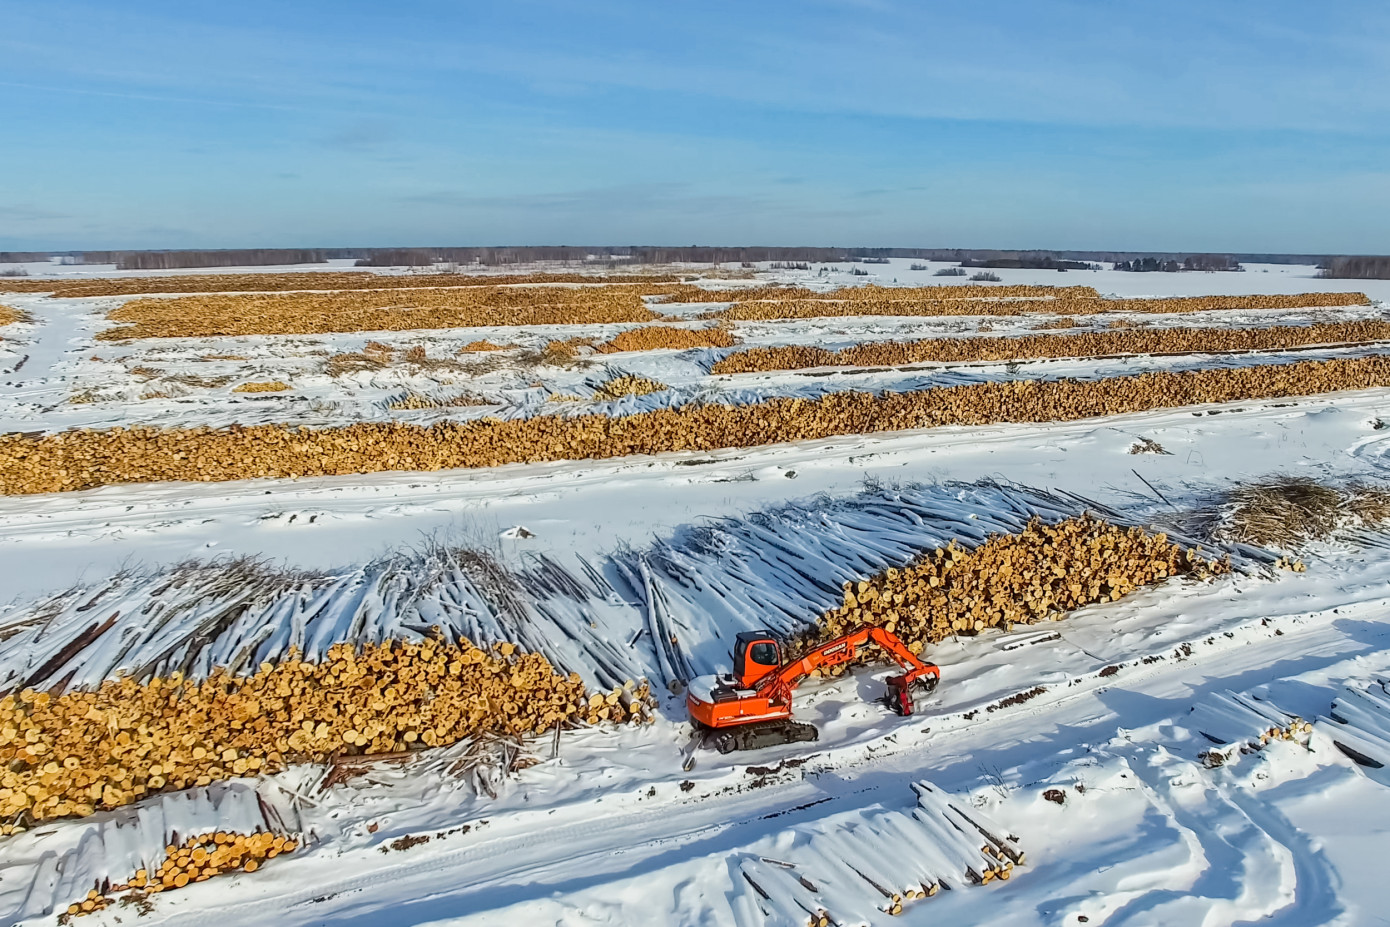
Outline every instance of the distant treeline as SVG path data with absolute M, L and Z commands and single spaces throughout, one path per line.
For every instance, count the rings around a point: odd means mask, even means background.
M 846 249 L 795 247 L 718 247 L 696 246 L 682 247 L 604 246 L 588 247 L 556 246 L 546 247 L 515 247 L 373 249 L 357 258 L 359 266 L 427 266 L 440 263 L 475 264 L 494 266 L 540 262 L 655 264 L 682 263 L 733 263 L 774 262 L 795 263 L 849 261 L 876 255 L 869 252 Z
M 1181 259 L 1161 259 L 1153 257 L 1136 258 L 1131 260 L 1115 262 L 1114 269 L 1119 271 L 1146 272 L 1219 271 L 1241 271 L 1244 267 L 1231 255 L 1204 254 L 1206 255 L 1189 255 Z
M 1390 279 L 1390 257 L 1382 256 L 1353 256 L 1331 258 L 1323 264 L 1319 276 L 1330 278 L 1365 279 Z
M 969 259 L 960 261 L 960 267 L 977 268 L 1001 268 L 1055 270 L 1063 271 L 1072 270 L 1097 270 L 1101 269 L 1099 264 L 1088 262 L 1060 259 L 1047 256 L 1028 256 L 1015 258 Z
M 425 266 L 441 264 L 500 266 L 552 262 L 599 266 L 686 263 L 739 264 L 761 262 L 808 263 L 877 263 L 892 258 L 958 263 L 981 268 L 1010 267 L 1081 269 L 1096 262 L 1165 266 L 1175 262 L 1180 269 L 1230 269 L 1242 262 L 1325 265 L 1331 276 L 1384 276 L 1384 270 L 1360 270 L 1365 267 L 1381 267 L 1389 259 L 1302 254 L 1230 254 L 1041 250 L 714 246 L 498 246 L 482 247 L 341 248 L 130 251 L 0 252 L 0 263 L 33 262 L 59 258 L 68 263 L 109 264 L 135 269 L 160 269 L 314 263 L 330 260 L 355 260 L 366 266 Z M 1230 263 L 1217 266 L 1216 259 Z M 1358 268 L 1345 273 L 1343 267 Z
M 324 263 L 326 259 L 323 251 L 288 249 L 254 249 L 250 250 L 178 251 L 132 252 L 123 254 L 117 262 L 118 270 L 160 270 L 201 267 L 232 267 Z

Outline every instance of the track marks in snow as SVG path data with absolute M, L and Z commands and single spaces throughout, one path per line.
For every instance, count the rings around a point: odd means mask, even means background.
M 1247 815 L 1213 776 L 1205 776 L 1192 761 L 1175 757 L 1161 746 L 1149 749 L 1138 748 L 1127 765 L 1143 785 L 1145 797 L 1182 835 L 1183 842 L 1195 852 L 1189 866 L 1177 869 L 1174 875 L 1192 873 L 1192 882 L 1148 892 L 1112 912 L 1105 920 L 1106 925 L 1171 924 L 1226 924 L 1242 920 L 1267 917 L 1292 903 L 1296 886 L 1292 852 Z

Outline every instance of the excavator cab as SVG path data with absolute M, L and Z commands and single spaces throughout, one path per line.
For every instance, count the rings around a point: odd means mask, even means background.
M 750 631 L 737 634 L 732 656 L 735 676 L 741 688 L 752 688 L 760 679 L 781 666 L 782 656 L 780 643 L 767 631 Z

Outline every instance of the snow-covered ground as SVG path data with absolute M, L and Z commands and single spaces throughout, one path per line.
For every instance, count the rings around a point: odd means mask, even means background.
M 654 726 L 626 730 L 584 729 L 528 746 L 540 762 L 510 777 L 482 782 L 450 776 L 448 753 L 317 790 L 324 771 L 301 768 L 0 839 L 0 922 L 47 923 L 103 874 L 122 878 L 165 833 L 252 825 L 267 813 L 309 838 L 306 848 L 255 873 L 222 878 L 82 919 L 88 923 L 412 925 L 419 924 L 804 924 L 823 909 L 839 923 L 1098 924 L 1377 924 L 1388 894 L 1378 879 L 1378 852 L 1390 838 L 1390 777 L 1353 761 L 1336 743 L 1390 763 L 1390 703 L 1378 681 L 1390 674 L 1390 550 L 1377 535 L 1325 542 L 1304 553 L 1307 573 L 1273 571 L 1255 557 L 1237 574 L 1208 584 L 1173 581 L 1050 624 L 943 643 L 930 654 L 944 678 L 925 714 L 903 721 L 875 702 L 883 671 L 802 687 L 797 716 L 821 727 L 821 741 L 725 757 L 701 751 L 692 770 L 682 769 L 689 733 L 678 697 L 664 698 Z M 955 537 L 1004 529 L 1029 515 L 1104 505 L 1139 523 L 1163 523 L 1244 481 L 1280 473 L 1340 482 L 1385 482 L 1390 465 L 1390 395 L 1380 390 L 1262 403 L 1247 402 L 1056 424 L 933 429 L 739 450 L 438 473 L 108 487 L 76 493 L 0 498 L 0 668 L 34 667 L 55 643 L 27 630 L 35 613 L 80 631 L 88 599 L 121 572 L 118 612 L 139 615 L 141 580 L 189 559 L 244 554 L 351 579 L 453 543 L 486 549 L 515 570 L 560 570 L 588 591 L 544 598 L 557 628 L 579 619 L 656 680 L 668 658 L 635 631 L 674 631 L 694 668 L 713 669 L 737 629 L 813 616 L 841 578 Z M 0 331 L 0 421 L 6 431 L 262 420 L 305 422 L 473 414 L 474 409 L 391 413 L 384 402 L 405 391 L 471 390 L 494 395 L 574 391 L 596 370 L 385 371 L 338 380 L 321 373 L 324 358 L 376 340 L 448 356 L 478 337 L 535 347 L 552 337 L 612 336 L 616 326 L 116 343 L 93 340 L 114 300 L 2 296 L 35 319 Z M 831 388 L 893 388 L 970 377 L 1084 376 L 1237 361 L 1217 358 L 1132 359 L 858 373 L 708 376 L 709 352 L 653 352 L 596 359 L 696 394 L 798 395 Z M 1390 282 L 1315 280 L 1312 268 L 1256 265 L 1239 274 L 996 271 L 1005 283 L 1087 284 L 1120 297 L 1363 290 L 1379 305 L 1337 311 L 1223 314 L 1220 325 L 1382 314 Z M 745 345 L 803 343 L 837 347 L 863 340 L 952 334 L 979 338 L 978 319 L 869 319 L 740 324 Z M 970 885 L 973 860 L 957 842 L 964 815 L 1027 853 L 1009 880 Z M 233 396 L 230 382 L 169 399 L 139 399 L 146 382 L 177 375 L 294 382 L 296 398 Z M 779 270 L 774 279 L 816 284 L 960 282 L 893 262 L 860 275 Z M 1316 723 L 1302 739 L 1240 750 L 1285 714 Z M 991 320 L 995 334 L 1030 330 L 1040 319 Z M 893 904 L 891 895 L 935 883 L 936 897 Z M 138 652 L 141 624 L 132 619 L 122 654 Z M 1139 439 L 1156 440 L 1168 454 L 1131 454 Z M 711 592 L 722 576 L 737 593 L 723 603 Z M 90 404 L 67 401 L 87 389 L 111 394 Z M 361 606 L 384 629 L 392 626 L 384 608 Z M 555 645 L 562 660 L 600 651 Z

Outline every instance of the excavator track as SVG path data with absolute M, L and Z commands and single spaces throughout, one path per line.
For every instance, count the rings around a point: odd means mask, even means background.
M 722 754 L 793 743 L 817 741 L 819 736 L 818 728 L 809 724 L 786 720 L 751 723 L 731 728 L 709 730 L 705 735 L 705 744 Z

